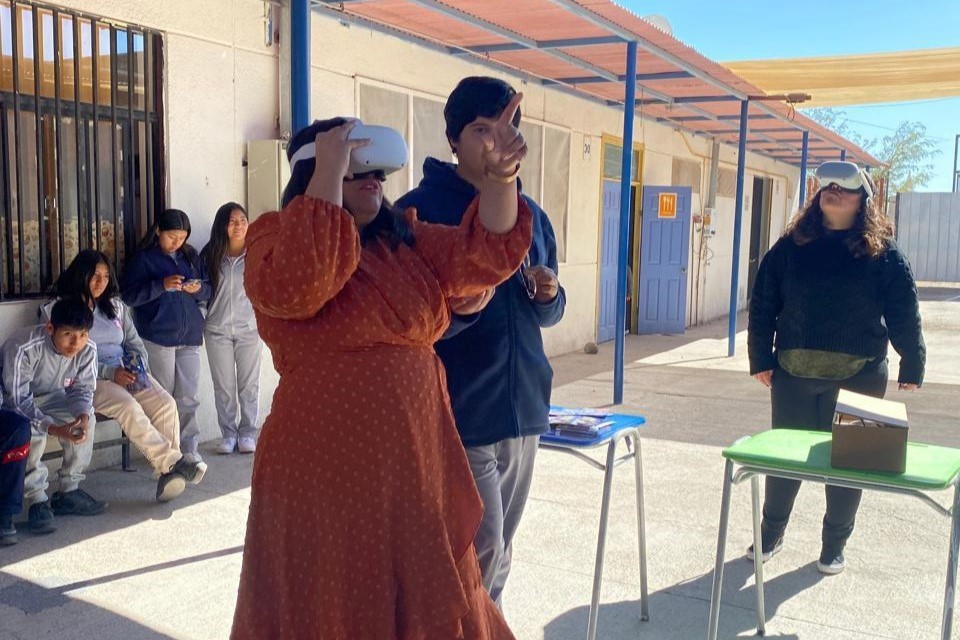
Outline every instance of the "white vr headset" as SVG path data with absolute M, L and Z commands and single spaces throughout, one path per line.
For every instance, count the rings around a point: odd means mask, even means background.
M 408 159 L 408 150 L 404 139 L 398 131 L 386 126 L 366 125 L 356 119 L 357 124 L 349 134 L 349 139 L 367 139 L 371 142 L 363 147 L 354 149 L 351 153 L 348 171 L 351 175 L 379 171 L 388 174 L 395 172 L 406 166 Z M 309 143 L 304 145 L 289 158 L 291 173 L 299 161 L 315 158 L 315 146 Z
M 821 164 L 816 170 L 815 175 L 823 189 L 834 184 L 847 191 L 851 192 L 863 189 L 866 193 L 868 198 L 873 197 L 873 185 L 867 174 L 855 163 L 843 161 L 829 161 Z

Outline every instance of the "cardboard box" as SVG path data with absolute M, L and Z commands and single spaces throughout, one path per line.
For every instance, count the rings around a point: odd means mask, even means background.
M 869 471 L 904 473 L 906 465 L 906 448 L 909 430 L 905 404 L 882 400 L 842 390 L 838 398 L 832 433 L 831 465 L 835 467 Z

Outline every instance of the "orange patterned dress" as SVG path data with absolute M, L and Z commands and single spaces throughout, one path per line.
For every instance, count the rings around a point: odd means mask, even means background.
M 384 239 L 362 245 L 351 214 L 324 201 L 299 196 L 280 213 L 267 213 L 251 224 L 247 238 L 246 289 L 256 311 L 259 331 L 271 350 L 281 380 L 256 453 L 239 595 L 231 638 L 265 640 L 508 640 L 514 637 L 483 588 L 472 542 L 483 510 L 452 416 L 443 367 L 432 346 L 450 324 L 448 298 L 475 295 L 509 277 L 519 266 L 531 242 L 531 214 L 521 200 L 518 224 L 509 234 L 491 234 L 480 224 L 476 200 L 459 227 L 425 224 L 408 211 L 416 243 L 392 249 Z

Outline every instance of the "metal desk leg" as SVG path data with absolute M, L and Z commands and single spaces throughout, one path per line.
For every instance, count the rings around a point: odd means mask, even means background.
M 641 591 L 641 621 L 649 621 L 647 568 L 644 501 L 643 492 L 643 476 L 640 437 L 636 431 L 632 437 L 634 445 L 634 459 L 636 490 L 638 541 L 639 562 Z
M 752 507 L 754 540 L 753 544 L 756 591 L 757 597 L 757 635 L 765 636 L 765 615 L 762 541 L 761 530 L 761 512 L 759 482 L 758 476 L 754 475 L 751 479 Z
M 952 633 L 952 628 L 954 613 L 956 580 L 958 557 L 958 549 L 960 549 L 960 484 L 954 487 L 954 496 L 952 512 L 952 520 L 944 601 L 941 640 L 950 640 Z
M 707 633 L 707 640 L 717 640 L 725 555 L 725 549 L 729 516 L 732 480 L 733 464 L 732 460 L 727 460 L 724 469 L 724 481 L 722 491 L 720 519 L 718 529 L 717 555 L 712 588 L 710 614 Z
M 589 615 L 587 640 L 596 640 L 599 602 L 601 589 L 607 529 L 612 487 L 612 483 L 616 457 L 616 437 L 609 442 L 605 468 L 599 529 L 592 598 Z

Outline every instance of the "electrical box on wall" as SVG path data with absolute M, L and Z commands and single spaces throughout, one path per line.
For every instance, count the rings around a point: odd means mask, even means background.
M 290 170 L 286 155 L 286 140 L 259 140 L 248 142 L 247 153 L 247 208 L 251 221 L 266 212 L 279 210 L 283 190 L 290 176 Z
M 717 232 L 716 224 L 717 222 L 717 213 L 715 208 L 709 207 L 703 208 L 702 222 L 704 235 L 711 236 L 715 236 Z

